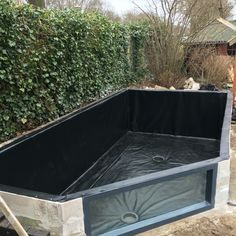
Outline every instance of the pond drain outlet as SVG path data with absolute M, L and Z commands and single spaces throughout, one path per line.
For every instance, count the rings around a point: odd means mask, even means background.
M 167 161 L 167 158 L 166 158 L 162 156 L 157 155 L 157 156 L 152 157 L 152 160 L 157 163 L 162 163 Z
M 126 223 L 127 224 L 131 224 L 135 223 L 139 221 L 139 217 L 136 213 L 132 212 L 128 212 L 124 214 L 124 216 L 123 214 L 121 218 L 122 222 Z

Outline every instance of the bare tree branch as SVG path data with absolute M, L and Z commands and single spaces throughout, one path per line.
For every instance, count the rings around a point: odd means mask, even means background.
M 219 3 L 215 0 L 147 0 L 150 9 L 146 10 L 141 7 L 134 1 L 134 3 L 142 12 L 147 18 L 151 26 L 152 32 L 150 35 L 150 39 L 147 43 L 147 60 L 155 80 L 160 81 L 163 74 L 177 78 L 182 72 L 183 65 L 185 60 L 185 52 L 183 44 L 184 39 L 187 35 L 193 37 L 216 18 L 220 16 Z M 229 15 L 231 7 L 228 0 L 222 0 L 222 6 L 225 16 Z

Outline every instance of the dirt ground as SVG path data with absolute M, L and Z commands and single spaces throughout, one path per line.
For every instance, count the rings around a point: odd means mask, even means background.
M 223 205 L 221 207 L 190 217 L 175 222 L 141 234 L 138 236 L 236 236 L 236 206 Z M 231 180 L 230 193 L 232 202 L 236 204 L 236 125 L 232 125 L 231 138 Z
M 196 216 L 186 218 L 183 220 L 177 221 L 171 224 L 163 226 L 153 230 L 141 234 L 138 236 L 236 236 L 236 207 L 227 207 L 218 210 L 212 210 L 208 212 L 200 214 Z

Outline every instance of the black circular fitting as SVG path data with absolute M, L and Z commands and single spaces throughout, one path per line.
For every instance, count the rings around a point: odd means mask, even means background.
M 123 222 L 127 224 L 131 224 L 135 223 L 139 221 L 139 217 L 136 213 L 132 212 L 126 212 L 126 213 L 122 215 L 121 220 Z
M 167 159 L 165 157 L 157 155 L 157 156 L 152 157 L 152 160 L 157 163 L 162 163 L 167 161 Z

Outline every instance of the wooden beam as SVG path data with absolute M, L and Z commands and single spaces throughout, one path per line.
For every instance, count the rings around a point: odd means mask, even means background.
M 235 31 L 236 31 L 236 26 L 228 21 L 222 18 L 218 18 L 217 21 L 221 23 Z
M 5 216 L 15 230 L 18 234 L 20 236 L 28 236 L 27 232 L 24 229 L 18 220 L 8 206 L 2 197 L 0 195 L 0 210 Z

